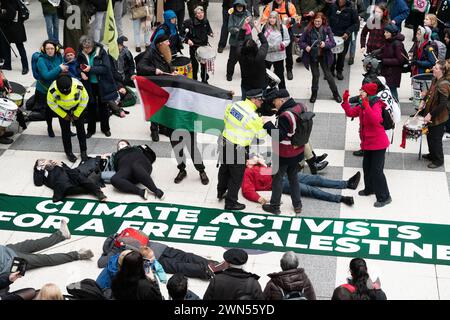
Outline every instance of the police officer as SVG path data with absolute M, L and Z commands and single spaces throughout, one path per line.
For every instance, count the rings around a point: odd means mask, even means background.
M 53 82 L 48 91 L 47 98 L 48 106 L 58 115 L 61 128 L 64 150 L 69 161 L 74 162 L 78 159 L 77 158 L 72 151 L 70 124 L 73 121 L 76 127 L 77 136 L 79 141 L 82 161 L 86 161 L 87 159 L 86 133 L 81 116 L 87 105 L 89 100 L 88 93 L 80 81 L 67 75 L 61 75 L 58 79 Z
M 224 122 L 224 129 L 222 133 L 223 139 L 221 140 L 222 148 L 220 158 L 221 165 L 218 174 L 218 183 L 217 187 L 219 200 L 225 199 L 225 210 L 241 210 L 245 209 L 245 205 L 238 202 L 238 193 L 241 186 L 248 157 L 249 147 L 255 136 L 263 139 L 267 134 L 263 127 L 263 122 L 256 112 L 262 105 L 263 101 L 263 93 L 262 89 L 252 89 L 247 92 L 247 100 L 234 102 L 228 105 L 225 111 Z

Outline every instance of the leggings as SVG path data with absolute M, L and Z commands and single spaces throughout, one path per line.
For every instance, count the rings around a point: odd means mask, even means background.
M 128 193 L 144 196 L 145 190 L 137 187 L 136 184 L 139 183 L 143 184 L 144 186 L 154 193 L 156 192 L 157 188 L 153 180 L 150 176 L 152 171 L 152 167 L 149 161 L 145 158 L 138 158 L 133 155 L 129 155 L 134 157 L 136 159 L 133 161 L 129 161 L 125 162 L 125 165 L 120 166 L 118 171 L 116 173 L 111 179 L 111 183 L 114 187 L 123 192 Z M 146 157 L 143 154 L 142 157 Z

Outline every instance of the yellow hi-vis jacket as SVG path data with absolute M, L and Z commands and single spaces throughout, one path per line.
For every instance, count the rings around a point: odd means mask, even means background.
M 65 95 L 60 92 L 56 85 L 56 79 L 52 84 L 49 89 L 47 95 L 47 104 L 56 114 L 62 118 L 65 118 L 68 113 L 73 110 L 73 115 L 79 118 L 81 114 L 87 106 L 89 99 L 88 93 L 87 92 L 83 85 L 79 80 L 72 78 L 72 86 L 70 94 Z
M 263 127 L 263 122 L 256 112 L 257 106 L 248 99 L 244 101 L 234 102 L 228 105 L 225 111 L 224 120 L 224 126 L 223 137 L 232 143 L 244 147 L 249 146 L 256 135 L 259 139 L 264 137 L 268 134 Z

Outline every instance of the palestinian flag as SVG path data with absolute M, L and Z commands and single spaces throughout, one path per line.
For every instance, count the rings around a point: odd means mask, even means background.
M 232 102 L 232 97 L 231 92 L 181 76 L 170 76 L 163 75 L 146 77 L 137 76 L 135 80 L 136 87 L 141 99 L 144 110 L 146 121 L 152 121 L 173 129 L 185 129 L 191 132 L 205 132 L 210 129 L 211 131 L 207 133 L 220 134 L 224 126 L 224 112 L 227 105 Z M 214 133 L 211 129 L 216 129 Z

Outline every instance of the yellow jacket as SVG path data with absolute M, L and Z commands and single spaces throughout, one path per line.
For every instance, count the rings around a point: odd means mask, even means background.
M 244 101 L 240 101 L 229 104 L 225 111 L 223 137 L 231 143 L 245 147 L 250 145 L 256 135 L 259 139 L 264 137 L 268 134 L 263 127 L 263 122 L 256 112 L 257 106 L 249 100 L 247 99 Z
M 75 109 L 72 114 L 78 118 L 87 106 L 89 99 L 88 93 L 80 81 L 76 79 L 72 78 L 72 88 L 70 93 L 66 95 L 62 94 L 59 90 L 56 85 L 56 79 L 52 84 L 49 89 L 47 95 L 47 104 L 56 114 L 62 118 L 65 118 L 69 111 Z

